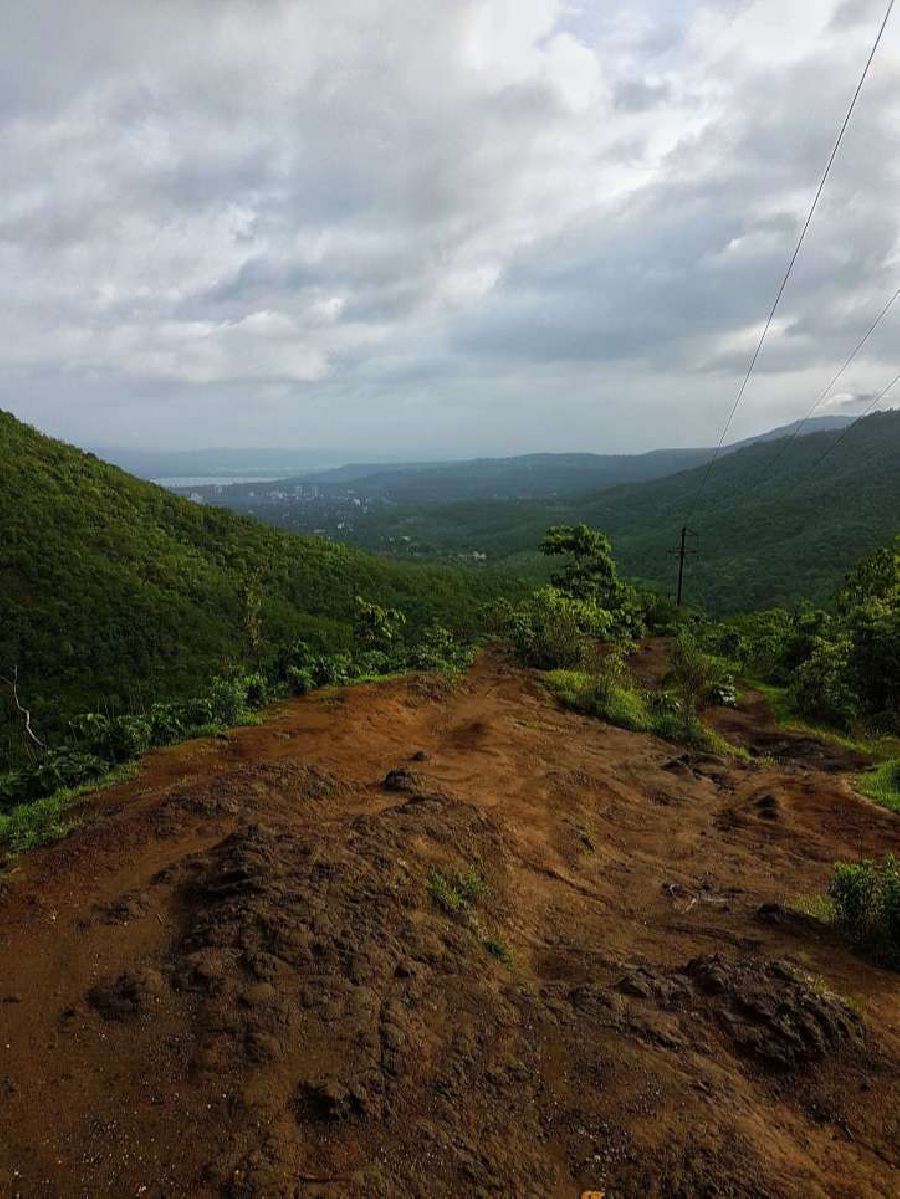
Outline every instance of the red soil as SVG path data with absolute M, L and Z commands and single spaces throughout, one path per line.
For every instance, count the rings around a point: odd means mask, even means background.
M 820 924 L 765 905 L 824 889 L 834 860 L 900 850 L 900 821 L 852 792 L 840 763 L 784 749 L 777 766 L 727 763 L 559 710 L 533 677 L 485 656 L 452 695 L 420 682 L 396 681 L 298 700 L 280 707 L 263 726 L 149 755 L 133 781 L 90 798 L 81 828 L 62 843 L 16 860 L 0 890 L 0 1196 L 576 1196 L 585 1188 L 617 1196 L 885 1196 L 896 1192 L 899 1036 L 897 976 L 864 962 Z M 432 896 L 434 870 L 448 879 L 473 867 L 488 885 L 462 913 L 447 912 Z M 747 733 L 768 731 L 764 711 L 733 716 Z M 398 779 L 381 783 L 398 766 L 414 773 Z

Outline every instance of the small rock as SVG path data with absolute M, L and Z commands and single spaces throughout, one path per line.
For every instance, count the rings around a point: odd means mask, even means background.
M 414 792 L 418 790 L 422 782 L 416 773 L 405 768 L 401 767 L 388 772 L 381 784 L 385 790 L 397 792 Z

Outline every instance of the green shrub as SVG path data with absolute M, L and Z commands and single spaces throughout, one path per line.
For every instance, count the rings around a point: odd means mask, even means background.
M 69 800 L 62 795 L 55 795 L 18 806 L 9 815 L 0 815 L 0 848 L 11 854 L 21 853 L 59 839 L 72 830 L 73 822 L 65 819 L 64 813 Z
M 543 669 L 574 667 L 580 664 L 588 651 L 590 636 L 602 637 L 608 634 L 611 622 L 608 614 L 588 601 L 570 598 L 552 585 L 537 590 L 524 602 L 507 610 L 503 631 L 504 637 L 518 661 L 525 665 Z
M 71 739 L 81 748 L 85 751 L 101 755 L 108 751 L 110 732 L 110 718 L 102 713 L 90 712 L 76 715 L 69 723 L 69 734 Z
M 119 763 L 129 761 L 146 752 L 152 744 L 152 723 L 148 717 L 137 715 L 124 715 L 110 719 L 105 755 L 111 761 Z
M 27 775 L 27 798 L 32 800 L 49 796 L 58 790 L 72 788 L 100 780 L 109 772 L 111 763 L 94 755 L 81 752 L 70 747 L 63 746 L 57 749 L 48 750 Z
M 798 710 L 803 716 L 848 730 L 859 715 L 859 703 L 850 680 L 851 641 L 847 635 L 841 634 L 830 640 L 821 637 L 815 642 L 810 657 L 795 670 L 791 690 L 792 696 Z
M 19 769 L 0 774 L 0 813 L 5 813 L 28 799 L 28 776 L 26 770 Z
M 670 665 L 667 681 L 679 701 L 681 715 L 686 725 L 695 724 L 702 707 L 708 702 L 714 681 L 714 670 L 712 660 L 702 649 L 695 635 L 686 629 L 681 629 L 673 644 L 670 656 Z
M 178 715 L 178 710 L 174 704 L 153 704 L 150 709 L 148 718 L 150 723 L 151 742 L 153 746 L 159 747 L 173 744 L 183 739 L 185 735 L 185 727 Z
M 878 963 L 900 968 L 900 865 L 893 855 L 888 855 L 881 864 L 865 860 L 855 864 L 839 863 L 835 866 L 828 895 L 833 903 L 835 922 L 853 942 L 870 954 Z
M 213 708 L 210 698 L 206 696 L 190 698 L 183 703 L 174 706 L 175 717 L 188 733 L 214 723 Z
M 345 685 L 353 678 L 353 669 L 351 656 L 344 652 L 327 655 L 323 654 L 314 656 L 309 664 L 317 687 Z
M 257 671 L 244 674 L 242 681 L 245 693 L 246 704 L 252 709 L 257 709 L 263 707 L 272 700 L 272 689 L 265 675 Z
M 212 723 L 218 723 L 230 727 L 244 722 L 250 714 L 247 698 L 247 689 L 245 679 L 240 675 L 219 675 L 214 678 L 207 694 L 211 712 Z
M 303 695 L 315 689 L 316 685 L 315 677 L 310 669 L 294 666 L 288 666 L 286 671 L 287 677 L 286 682 L 294 695 Z

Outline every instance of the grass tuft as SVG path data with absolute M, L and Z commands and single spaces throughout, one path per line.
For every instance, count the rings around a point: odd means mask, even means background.
M 474 868 L 470 867 L 463 871 L 444 874 L 436 869 L 431 871 L 429 878 L 429 892 L 433 902 L 448 914 L 459 915 L 468 911 L 487 891 L 487 884 Z
M 894 757 L 888 759 L 876 766 L 856 776 L 854 786 L 859 793 L 871 799 L 892 811 L 900 813 L 900 758 Z

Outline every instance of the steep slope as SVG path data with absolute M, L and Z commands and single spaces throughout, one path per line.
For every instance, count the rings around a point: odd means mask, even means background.
M 455 694 L 438 700 L 407 679 L 289 702 L 265 726 L 151 755 L 134 781 L 84 802 L 84 827 L 63 843 L 20 860 L 0 899 L 0 1193 L 13 1199 L 35 1196 L 376 1199 L 502 1195 L 562 1199 L 593 1189 L 624 1199 L 683 1196 L 795 1199 L 891 1195 L 898 1166 L 898 995 L 895 976 L 858 958 L 823 925 L 778 906 L 780 900 L 823 889 L 835 858 L 900 849 L 898 819 L 854 795 L 834 763 L 726 763 L 558 710 L 533 677 L 484 657 Z M 408 774 L 384 787 L 387 771 L 405 764 Z
M 499 583 L 492 579 L 472 580 L 441 568 L 407 568 L 347 547 L 282 533 L 226 512 L 199 507 L 64 444 L 48 439 L 6 414 L 0 415 L 0 673 L 9 676 L 17 666 L 22 695 L 44 728 L 75 710 L 112 707 L 185 693 L 228 658 L 241 655 L 246 647 L 245 619 L 248 587 L 260 596 L 263 642 L 270 648 L 301 637 L 333 647 L 345 642 L 355 593 L 405 608 L 413 624 L 435 617 L 455 627 L 471 627 L 479 602 L 496 593 Z M 10 694 L 5 687 L 0 702 L 0 754 L 12 729 Z
M 690 524 L 699 534 L 700 558 L 690 564 L 688 582 L 691 597 L 720 611 L 736 611 L 805 597 L 824 598 L 859 557 L 891 539 L 900 523 L 900 411 L 867 417 L 846 434 L 820 468 L 817 460 L 842 433 L 830 430 L 791 440 L 755 444 L 719 458 Z M 537 572 L 543 566 L 534 550 L 544 529 L 552 523 L 585 521 L 609 532 L 624 572 L 661 586 L 671 586 L 674 570 L 666 551 L 674 546 L 706 468 L 701 467 L 660 480 L 552 502 L 456 504 L 417 512 L 408 510 L 377 515 L 358 525 L 356 541 L 372 548 L 386 548 L 406 536 L 409 553 L 440 555 L 476 551 L 487 552 L 490 561 Z

